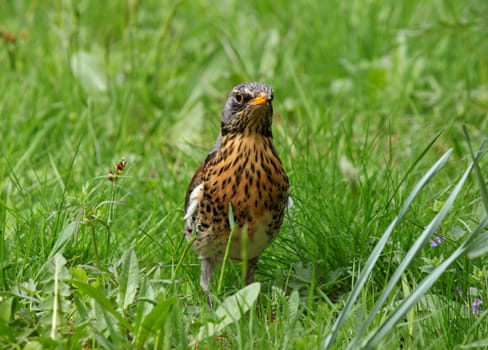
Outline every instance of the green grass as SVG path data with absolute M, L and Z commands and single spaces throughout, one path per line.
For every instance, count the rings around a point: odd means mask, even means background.
M 488 5 L 484 0 L 394 1 L 132 1 L 0 1 L 0 330 L 0 348 L 108 348 L 309 349 L 322 347 L 342 309 L 350 305 L 331 348 L 347 348 L 412 245 L 441 209 L 473 159 L 462 126 L 466 127 L 475 154 L 486 139 L 488 127 Z M 215 142 L 225 97 L 235 84 L 250 80 L 263 80 L 275 88 L 274 142 L 290 177 L 295 205 L 287 214 L 279 239 L 264 253 L 258 269 L 258 284 L 244 290 L 239 266 L 226 266 L 221 293 L 215 296 L 221 311 L 211 313 L 199 286 L 199 261 L 183 240 L 183 199 L 190 177 Z M 485 254 L 470 258 L 463 252 L 380 340 L 378 348 L 432 349 L 483 348 L 488 344 L 487 310 L 472 314 L 472 303 L 478 298 L 488 305 L 488 269 Z M 367 329 L 367 335 L 382 325 L 433 270 L 450 256 L 486 218 L 487 159 L 481 154 L 478 173 L 471 172 L 443 221 L 413 259 Z M 355 303 L 348 302 L 373 249 L 396 216 L 419 180 L 448 149 L 453 149 L 449 160 L 419 193 L 384 246 Z M 128 164 L 115 183 L 108 181 L 109 170 L 124 157 Z M 485 229 L 475 247 L 466 245 L 468 253 L 486 246 Z M 428 243 L 438 235 L 446 240 L 434 248 Z M 232 300 L 246 301 L 242 314 Z M 218 320 L 218 316 L 236 317 L 232 322 Z M 217 292 L 218 271 L 212 289 Z

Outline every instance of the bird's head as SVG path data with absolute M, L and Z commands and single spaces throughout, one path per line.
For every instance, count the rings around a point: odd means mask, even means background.
M 222 136 L 230 133 L 257 133 L 266 136 L 271 136 L 271 129 L 273 110 L 272 106 L 273 94 L 272 88 L 266 84 L 261 82 L 244 82 L 234 87 L 231 92 L 226 102 L 222 115 L 221 132 Z

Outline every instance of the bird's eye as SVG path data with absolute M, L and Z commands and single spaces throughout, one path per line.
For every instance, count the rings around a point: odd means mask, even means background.
M 242 103 L 244 101 L 244 97 L 241 93 L 237 92 L 234 94 L 234 98 L 237 103 Z

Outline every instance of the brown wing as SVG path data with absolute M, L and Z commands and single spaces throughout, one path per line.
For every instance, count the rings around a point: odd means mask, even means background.
M 206 162 L 203 162 L 199 167 L 196 172 L 193 176 L 188 187 L 186 194 L 185 203 L 184 207 L 185 209 L 185 213 L 188 208 L 189 201 L 191 193 L 200 183 L 201 185 L 202 179 L 203 169 L 204 169 Z
M 191 180 L 186 193 L 185 202 L 185 212 L 188 208 L 188 207 L 190 196 L 192 192 L 196 187 L 202 183 L 202 179 L 204 171 L 205 168 L 210 159 L 212 159 L 216 152 L 214 151 L 207 156 L 205 160 L 199 167 L 193 176 Z

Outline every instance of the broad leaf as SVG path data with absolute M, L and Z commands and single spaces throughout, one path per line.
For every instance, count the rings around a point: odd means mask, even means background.
M 71 280 L 70 283 L 74 286 L 78 288 L 81 292 L 86 294 L 95 300 L 100 306 L 104 310 L 105 310 L 114 316 L 120 323 L 123 326 L 127 329 L 131 331 L 132 327 L 129 323 L 115 308 L 111 300 L 106 297 L 104 292 L 88 284 L 81 281 L 75 280 Z
M 135 349 L 142 349 L 148 338 L 153 335 L 158 335 L 164 328 L 169 312 L 173 306 L 177 302 L 177 298 L 172 298 L 165 300 L 161 300 L 147 315 L 138 329 L 135 339 Z
M 255 302 L 259 294 L 261 285 L 258 281 L 243 288 L 233 295 L 226 298 L 221 305 L 220 304 L 215 313 L 216 317 L 219 321 L 216 323 L 210 322 L 202 326 L 199 331 L 192 344 L 194 344 L 207 338 L 220 333 L 224 328 L 233 323 L 238 321 L 252 306 Z
M 57 240 L 54 245 L 49 254 L 49 259 L 53 257 L 56 253 L 60 252 L 63 250 L 67 243 L 76 231 L 78 227 L 78 223 L 79 222 L 75 221 L 69 224 L 64 228 L 63 229 L 59 235 Z
M 87 94 L 88 93 L 93 96 L 98 96 L 105 93 L 107 90 L 107 77 L 105 73 L 102 58 L 85 51 L 78 51 L 71 56 L 71 67 L 73 74 L 77 79 Z
M 135 253 L 132 248 L 123 255 L 122 269 L 119 280 L 120 285 L 117 300 L 117 304 L 125 311 L 134 300 L 135 296 L 137 292 L 139 276 L 138 260 Z

